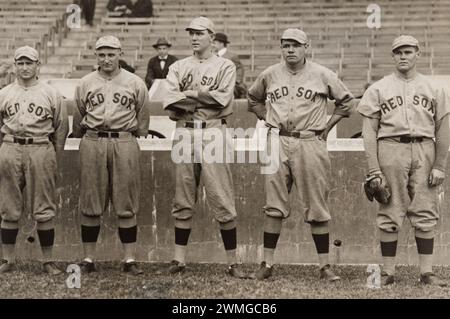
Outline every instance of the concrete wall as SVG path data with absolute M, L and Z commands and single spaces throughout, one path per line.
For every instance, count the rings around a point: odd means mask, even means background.
M 346 263 L 373 263 L 379 261 L 379 249 L 375 224 L 376 204 L 368 202 L 363 192 L 362 183 L 365 173 L 365 161 L 360 140 L 347 141 L 344 147 L 335 147 L 336 141 L 329 141 L 330 156 L 333 169 L 330 184 L 331 190 L 330 205 L 332 209 L 331 240 L 340 239 L 343 243 L 340 249 L 332 245 L 331 250 L 332 261 Z M 141 208 L 138 218 L 139 231 L 138 238 L 138 259 L 144 261 L 169 261 L 172 257 L 174 236 L 173 229 L 173 221 L 170 214 L 171 202 L 174 195 L 174 165 L 171 160 L 169 151 L 142 151 L 142 179 Z M 260 262 L 262 257 L 262 238 L 263 216 L 261 209 L 264 204 L 263 176 L 259 174 L 259 164 L 233 164 L 232 169 L 235 187 L 235 197 L 238 214 L 238 244 L 239 256 L 243 262 Z M 79 162 L 77 150 L 66 150 L 64 156 L 64 162 L 62 169 L 63 178 L 60 185 L 59 208 L 57 219 L 55 254 L 58 259 L 71 261 L 81 258 L 82 252 L 77 204 L 79 191 Z M 304 223 L 298 208 L 301 204 L 294 197 L 291 217 L 284 221 L 283 229 L 276 254 L 276 261 L 280 263 L 307 263 L 316 262 L 316 256 L 308 225 Z M 225 262 L 225 255 L 218 226 L 209 212 L 205 197 L 201 194 L 194 226 L 191 236 L 187 261 L 198 262 Z M 99 259 L 108 260 L 121 260 L 121 245 L 118 239 L 115 215 L 108 213 L 103 218 L 98 250 Z M 445 264 L 450 260 L 450 220 L 447 210 L 449 198 L 443 203 L 443 211 L 436 240 L 436 263 Z M 30 243 L 26 240 L 30 232 L 37 239 L 30 216 L 26 214 L 22 221 L 23 227 L 19 236 L 19 255 L 25 258 L 38 258 L 40 254 L 38 242 Z M 400 237 L 398 252 L 400 263 L 418 263 L 413 233 L 407 221 Z M 236 104 L 234 115 L 230 119 L 230 126 L 247 128 L 255 125 L 256 119 L 246 111 L 246 105 L 243 101 Z M 341 122 L 336 135 L 348 137 L 359 130 L 360 121 L 356 115 Z M 161 114 L 161 104 L 155 103 L 152 108 L 152 114 L 157 115 Z

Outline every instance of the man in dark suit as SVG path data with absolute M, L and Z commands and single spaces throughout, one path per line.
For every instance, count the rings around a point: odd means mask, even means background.
M 247 87 L 244 83 L 244 69 L 239 57 L 228 50 L 227 46 L 229 42 L 226 34 L 222 33 L 216 33 L 214 38 L 213 45 L 217 55 L 226 58 L 230 60 L 235 64 L 236 68 L 236 82 L 234 92 L 234 98 L 246 98 L 247 91 Z
M 155 79 L 165 79 L 168 73 L 169 67 L 173 63 L 178 60 L 175 56 L 168 54 L 171 43 L 167 39 L 163 38 L 159 38 L 153 46 L 158 52 L 157 56 L 152 57 L 148 62 L 147 73 L 145 79 L 146 84 L 149 90 Z
M 153 5 L 151 0 L 131 0 L 133 6 L 131 10 L 132 12 L 130 16 L 133 17 L 152 17 L 153 15 Z
M 107 6 L 109 16 L 122 17 L 153 17 L 153 5 L 151 0 L 109 0 Z M 86 1 L 95 1 L 93 0 L 83 0 Z M 131 24 L 136 24 L 135 22 Z
M 93 26 L 94 14 L 95 14 L 96 0 L 79 0 L 73 3 L 79 4 L 82 10 L 82 15 L 85 19 L 86 21 L 86 25 L 90 26 L 91 27 Z

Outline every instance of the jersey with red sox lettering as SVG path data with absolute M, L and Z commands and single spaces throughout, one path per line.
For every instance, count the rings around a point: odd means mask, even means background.
M 432 230 L 436 226 L 436 222 L 439 217 L 438 206 L 438 187 L 431 187 L 427 186 L 429 173 L 433 167 L 435 159 L 435 147 L 433 139 L 435 137 L 436 123 L 450 112 L 448 97 L 442 88 L 437 89 L 428 78 L 418 72 L 412 79 L 404 79 L 395 72 L 378 81 L 368 88 L 360 102 L 357 109 L 363 116 L 379 120 L 377 137 L 379 166 L 391 187 L 392 191 L 390 202 L 386 204 L 380 204 L 379 213 L 377 219 L 378 227 L 388 232 L 399 232 L 405 214 L 409 216 L 413 226 L 424 231 Z M 425 138 L 423 142 L 404 144 L 391 138 L 404 135 Z
M 179 113 L 174 115 L 176 119 L 202 120 L 217 119 L 225 118 L 232 113 L 233 97 L 230 93 L 234 89 L 236 74 L 236 68 L 233 62 L 224 58 L 213 55 L 206 59 L 200 60 L 193 56 L 177 61 L 169 67 L 169 73 L 167 77 L 168 92 L 164 101 L 164 108 L 170 105 L 186 98 L 182 91 L 191 90 L 199 90 L 199 103 L 194 107 L 192 112 Z
M 0 90 L 0 204 L 0 213 L 3 220 L 14 222 L 18 221 L 24 208 L 24 204 L 22 190 L 26 188 L 26 203 L 30 204 L 32 214 L 37 222 L 48 222 L 56 215 L 56 182 L 57 174 L 56 151 L 63 150 L 69 127 L 66 109 L 58 92 L 49 85 L 39 81 L 28 87 L 22 87 L 17 81 Z
M 99 216 L 107 209 L 110 198 L 117 216 L 125 218 L 134 218 L 139 208 L 140 180 L 140 150 L 135 136 L 147 136 L 149 123 L 149 99 L 147 87 L 141 78 L 121 68 L 118 74 L 110 78 L 102 76 L 99 71 L 94 71 L 81 79 L 76 89 L 75 96 L 77 107 L 74 115 L 73 126 L 74 137 L 83 137 L 80 143 L 80 159 L 81 169 L 79 210 L 84 216 Z M 115 137 L 110 133 L 115 133 L 119 135 Z
M 332 71 L 316 63 L 306 60 L 304 67 L 298 71 L 294 72 L 289 69 L 284 62 L 271 66 L 261 73 L 249 90 L 248 96 L 249 106 L 249 111 L 254 113 L 261 119 L 266 119 L 266 125 L 271 128 L 270 135 L 274 135 L 272 131 L 277 129 L 290 132 L 301 132 L 301 138 L 279 135 L 279 160 L 280 166 L 277 172 L 273 174 L 267 174 L 265 178 L 266 192 L 266 204 L 264 208 L 265 214 L 275 217 L 287 218 L 290 212 L 288 195 L 295 183 L 297 191 L 297 195 L 304 205 L 302 206 L 305 222 L 324 222 L 331 219 L 328 206 L 330 162 L 325 142 L 317 137 L 326 128 L 327 118 L 327 102 L 329 98 L 335 100 L 335 108 L 334 113 L 345 117 L 349 116 L 353 106 L 353 97 L 351 93 Z M 266 146 L 270 149 L 271 143 Z
M 177 130 L 188 130 L 192 137 L 195 131 L 185 126 L 186 121 L 202 121 L 206 122 L 205 132 L 209 129 L 220 129 L 225 140 L 224 145 L 231 142 L 225 132 L 227 126 L 223 122 L 232 112 L 234 88 L 236 77 L 236 68 L 233 61 L 214 55 L 200 61 L 196 56 L 191 56 L 176 62 L 170 66 L 167 81 L 168 92 L 164 101 L 164 107 L 169 113 L 170 118 L 177 121 Z M 188 163 L 177 163 L 176 168 L 176 187 L 175 196 L 172 207 L 172 213 L 175 219 L 184 220 L 190 219 L 194 213 L 193 207 L 197 197 L 196 189 L 201 176 L 203 181 L 209 206 L 218 222 L 224 223 L 234 220 L 236 216 L 232 175 L 229 163 L 212 163 L 204 162 L 195 164 L 193 160 Z M 183 92 L 187 90 L 195 90 L 199 92 L 198 99 L 187 99 Z M 175 111 L 169 107 L 179 104 L 184 110 Z M 174 140 L 174 145 L 181 141 Z

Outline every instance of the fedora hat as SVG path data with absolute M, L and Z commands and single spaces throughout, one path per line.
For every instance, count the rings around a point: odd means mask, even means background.
M 228 40 L 227 35 L 223 33 L 216 33 L 214 39 L 215 40 L 226 44 L 231 43 Z
M 155 44 L 152 46 L 156 49 L 159 46 L 164 45 L 170 47 L 171 47 L 171 43 L 165 38 L 159 38 Z

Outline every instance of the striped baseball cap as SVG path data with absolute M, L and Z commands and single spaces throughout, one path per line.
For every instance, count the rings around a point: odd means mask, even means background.
M 107 47 L 117 49 L 121 49 L 121 43 L 117 37 L 111 35 L 107 35 L 99 38 L 96 43 L 95 48 L 96 50 L 102 47 Z
M 196 18 L 195 18 L 191 21 L 189 25 L 185 30 L 187 31 L 194 30 L 198 31 L 209 30 L 210 32 L 215 33 L 215 28 L 213 22 L 209 19 L 205 17 L 201 16 Z
M 303 31 L 299 29 L 295 28 L 289 28 L 285 30 L 282 35 L 281 40 L 292 40 L 296 41 L 301 44 L 306 44 L 308 43 L 308 39 L 307 34 Z
M 21 57 L 25 57 L 31 60 L 32 61 L 38 61 L 39 59 L 39 54 L 37 50 L 29 46 L 21 46 L 23 47 L 19 47 L 15 52 L 14 56 L 14 60 L 17 60 L 21 58 Z
M 419 42 L 417 39 L 410 35 L 401 35 L 395 39 L 394 40 L 392 44 L 392 51 L 393 51 L 402 46 L 411 46 L 416 47 L 419 49 L 420 49 Z

